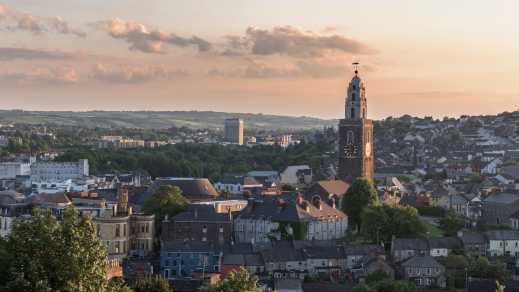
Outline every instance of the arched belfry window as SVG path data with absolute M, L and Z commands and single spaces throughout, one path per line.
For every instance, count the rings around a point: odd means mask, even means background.
M 356 109 L 352 108 L 351 109 L 350 115 L 351 119 L 355 119 L 355 110 Z
M 356 96 L 355 92 L 352 92 L 351 97 L 352 101 L 355 101 L 356 100 Z
M 346 143 L 349 144 L 354 144 L 355 140 L 354 142 L 354 135 L 353 131 L 349 131 L 347 132 Z

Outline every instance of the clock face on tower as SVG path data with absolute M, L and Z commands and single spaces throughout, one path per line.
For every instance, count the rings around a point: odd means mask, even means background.
M 356 155 L 358 151 L 358 147 L 355 145 L 351 144 L 347 144 L 344 148 L 344 153 L 346 158 L 354 158 Z
M 371 143 L 369 142 L 367 142 L 365 148 L 365 155 L 366 157 L 370 157 L 372 152 L 371 147 Z

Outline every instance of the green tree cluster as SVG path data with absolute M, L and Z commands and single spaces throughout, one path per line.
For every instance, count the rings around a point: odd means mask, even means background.
M 258 278 L 255 276 L 251 276 L 245 268 L 241 267 L 240 269 L 231 271 L 226 278 L 222 281 L 215 285 L 210 286 L 202 288 L 200 292 L 253 292 L 257 291 L 257 286 Z
M 348 216 L 349 225 L 354 227 L 358 231 L 361 226 L 362 220 L 361 216 L 363 211 L 366 207 L 373 206 L 378 204 L 378 195 L 371 182 L 364 178 L 359 178 L 354 181 L 347 191 L 342 201 L 342 209 L 344 213 Z
M 377 271 L 367 276 L 365 283 L 358 285 L 352 289 L 352 292 L 412 292 L 416 291 L 416 287 L 413 282 L 403 281 L 396 281 L 391 279 L 385 272 Z
M 333 151 L 332 145 L 320 143 L 302 143 L 298 145 L 291 146 L 286 149 L 274 146 L 238 147 L 230 147 L 214 144 L 203 144 L 181 144 L 169 145 L 155 149 L 124 149 L 118 150 L 75 148 L 67 151 L 56 160 L 59 161 L 75 161 L 79 159 L 88 159 L 92 174 L 112 172 L 124 172 L 136 170 L 145 170 L 153 177 L 160 177 L 173 176 L 206 177 L 213 181 L 221 179 L 225 173 L 241 173 L 256 169 L 281 171 L 289 165 L 308 164 L 313 168 L 316 177 L 323 177 L 321 170 L 327 169 L 328 163 L 326 159 L 332 156 L 325 153 Z
M 153 277 L 147 277 L 144 279 L 140 281 L 138 281 L 134 288 L 134 292 L 168 292 L 173 291 L 167 279 L 161 277 L 155 276 Z
M 465 220 L 452 212 L 449 212 L 446 217 L 440 219 L 439 222 L 439 227 L 443 230 L 445 235 L 448 236 L 455 236 L 459 230 L 461 230 L 465 225 Z
M 182 194 L 181 190 L 179 187 L 167 185 L 163 185 L 156 188 L 151 196 L 145 200 L 142 206 L 142 210 L 146 213 L 155 215 L 155 224 L 157 232 L 157 236 L 160 236 L 161 232 L 161 223 L 167 215 L 170 218 L 186 210 L 189 202 Z
M 417 237 L 424 236 L 428 229 L 420 219 L 415 208 L 395 205 L 389 205 L 383 204 L 369 207 L 364 209 L 362 215 L 362 222 L 361 233 L 365 238 L 377 243 L 383 242 L 388 249 L 389 247 L 393 236 L 398 237 Z
M 95 227 L 90 216 L 79 217 L 74 208 L 67 208 L 64 212 L 61 223 L 47 210 L 35 209 L 31 217 L 18 219 L 14 222 L 12 232 L 9 238 L 0 245 L 0 290 L 5 291 L 105 291 L 109 287 L 106 278 L 106 250 L 97 237 Z

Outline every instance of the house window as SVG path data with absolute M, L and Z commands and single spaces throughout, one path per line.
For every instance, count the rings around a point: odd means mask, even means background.
M 115 236 L 118 237 L 120 236 L 120 225 L 118 224 L 116 224 Z
M 145 232 L 148 233 L 149 231 L 149 223 L 146 223 L 145 228 Z

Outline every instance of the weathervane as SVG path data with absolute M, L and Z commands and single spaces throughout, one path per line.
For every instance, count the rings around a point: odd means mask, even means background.
M 355 72 L 354 70 L 356 76 L 358 74 L 358 70 L 359 62 L 353 62 L 352 65 L 354 66 Z

